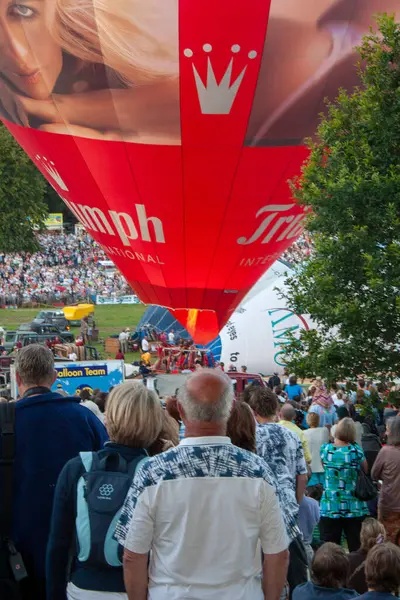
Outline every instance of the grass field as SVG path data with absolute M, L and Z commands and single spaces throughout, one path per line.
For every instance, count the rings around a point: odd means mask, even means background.
M 123 328 L 129 327 L 132 331 L 135 329 L 146 309 L 144 305 L 104 305 L 95 307 L 95 317 L 96 325 L 99 330 L 99 338 L 103 340 L 113 334 L 119 334 Z M 16 309 L 11 310 L 0 310 L 0 325 L 7 330 L 15 330 L 23 323 L 30 322 L 38 314 L 39 309 Z M 103 357 L 115 358 L 110 355 L 106 355 L 102 342 L 94 344 Z M 127 362 L 131 362 L 139 357 L 137 355 L 130 353 L 125 357 Z M 79 328 L 71 329 L 76 336 L 79 332 Z

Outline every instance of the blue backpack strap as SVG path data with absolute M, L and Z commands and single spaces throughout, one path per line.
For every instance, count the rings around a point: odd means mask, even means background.
M 80 452 L 79 455 L 86 472 L 89 473 L 95 465 L 96 466 L 97 466 L 97 462 L 95 457 L 98 455 L 94 452 Z

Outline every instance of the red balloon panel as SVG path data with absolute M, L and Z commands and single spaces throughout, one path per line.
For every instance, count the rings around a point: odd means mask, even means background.
M 242 0 L 189 2 L 185 0 L 88 0 L 43 0 L 39 3 L 14 4 L 2 9 L 0 35 L 0 110 L 3 121 L 84 226 L 102 246 L 144 302 L 168 306 L 199 342 L 205 342 L 214 337 L 258 278 L 301 233 L 305 212 L 292 201 L 287 181 L 297 175 L 307 154 L 302 139 L 314 133 L 325 96 L 335 97 L 339 86 L 356 84 L 354 45 L 369 28 L 374 12 L 397 9 L 397 0 L 254 0 L 246 4 Z

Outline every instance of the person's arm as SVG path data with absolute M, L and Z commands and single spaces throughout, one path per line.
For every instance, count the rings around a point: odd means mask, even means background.
M 286 582 L 287 572 L 289 561 L 289 554 L 288 550 L 283 550 L 282 552 L 275 554 L 264 555 L 263 570 L 263 586 L 264 600 L 280 600 L 282 592 Z
M 148 591 L 148 554 L 138 554 L 125 549 L 123 562 L 125 587 L 128 596 L 128 600 L 146 600 Z
M 311 461 L 311 454 L 309 448 L 308 443 L 305 437 L 303 432 L 301 432 L 301 437 L 300 437 L 304 452 L 304 456 L 307 463 L 310 463 Z
M 382 479 L 382 475 L 384 464 L 384 460 L 385 448 L 382 448 L 378 454 L 374 463 L 371 472 L 371 478 L 377 481 L 381 479 Z
M 47 597 L 53 600 L 66 600 L 66 589 L 68 581 L 68 567 L 72 542 L 74 538 L 75 522 L 75 503 L 76 485 L 80 472 L 80 458 L 75 458 L 68 462 L 61 472 L 56 485 L 50 531 L 47 548 L 46 563 L 46 581 Z
M 299 505 L 302 500 L 304 495 L 308 480 L 308 478 L 307 474 L 296 475 L 296 499 Z
M 361 467 L 365 473 L 368 473 L 369 467 L 368 468 L 368 463 L 366 459 L 364 459 L 361 463 Z
M 262 485 L 260 491 L 260 500 L 261 522 L 260 537 L 262 549 L 264 554 L 263 573 L 263 591 L 265 600 L 279 600 L 286 581 L 289 553 L 287 551 L 289 542 L 284 522 L 282 513 L 277 496 L 273 488 L 265 481 Z

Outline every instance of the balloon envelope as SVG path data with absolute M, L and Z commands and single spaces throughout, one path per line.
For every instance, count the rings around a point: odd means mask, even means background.
M 13 4 L 8 7 L 0 33 L 0 113 L 6 125 L 73 212 L 126 277 L 143 302 L 169 307 L 199 343 L 213 339 L 260 276 L 301 233 L 305 212 L 291 198 L 287 181 L 299 173 L 307 152 L 303 144 L 304 136 L 313 134 L 326 96 L 333 98 L 339 87 L 356 84 L 354 45 L 369 28 L 375 12 L 396 10 L 399 0 L 254 0 L 187 1 L 181 0 L 56 0 L 43 0 L 36 6 Z

